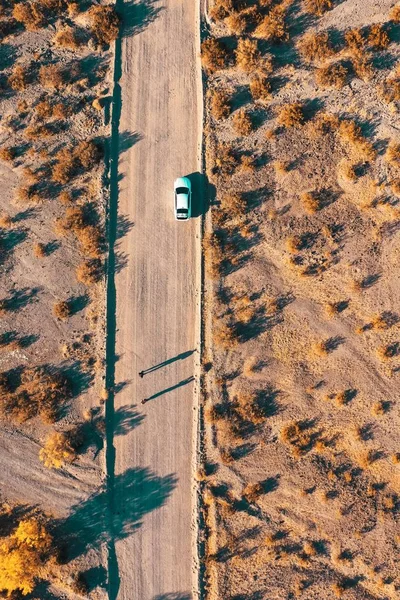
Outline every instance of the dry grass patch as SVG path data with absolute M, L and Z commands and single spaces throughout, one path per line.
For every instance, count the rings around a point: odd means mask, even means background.
M 71 315 L 71 307 L 69 302 L 67 301 L 59 301 L 54 304 L 53 309 L 53 313 L 55 317 L 59 320 L 64 320 L 68 319 Z
M 388 147 L 385 156 L 387 162 L 392 166 L 397 168 L 400 167 L 400 143 L 395 142 L 391 142 Z
M 12 74 L 8 77 L 8 83 L 11 88 L 15 91 L 23 91 L 27 88 L 28 82 L 28 72 L 27 68 L 18 64 L 13 67 Z
M 8 146 L 0 149 L 0 160 L 7 162 L 13 162 L 16 156 L 16 149 L 13 147 Z
M 39 242 L 34 244 L 33 249 L 34 256 L 37 258 L 43 258 L 47 256 L 46 249 L 46 245 L 42 243 Z
M 41 6 L 40 2 L 27 1 L 15 5 L 13 9 L 13 17 L 19 22 L 29 31 L 35 31 L 44 26 L 46 22 L 44 10 Z
M 102 265 L 100 260 L 96 259 L 91 259 L 93 260 L 88 260 L 80 264 L 76 269 L 76 277 L 79 282 L 85 285 L 90 287 L 99 282 L 103 274 L 103 270 Z
M 366 160 L 371 161 L 375 159 L 377 154 L 371 142 L 368 141 L 363 135 L 360 127 L 352 120 L 344 120 L 340 122 L 338 133 L 342 141 L 346 142 L 356 151 L 357 155 Z

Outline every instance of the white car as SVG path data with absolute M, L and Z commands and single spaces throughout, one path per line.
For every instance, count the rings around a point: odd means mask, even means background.
M 175 219 L 179 221 L 188 220 L 191 216 L 191 183 L 188 177 L 180 177 L 175 180 L 174 185 L 174 203 Z

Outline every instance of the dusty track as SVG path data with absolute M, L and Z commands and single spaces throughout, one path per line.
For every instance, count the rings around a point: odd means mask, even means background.
M 198 337 L 201 191 L 199 138 L 198 7 L 190 0 L 165 0 L 160 3 L 136 5 L 132 35 L 123 38 L 121 52 L 122 72 L 116 74 L 112 154 L 119 150 L 119 165 L 111 168 L 111 178 L 119 176 L 119 185 L 112 181 L 112 202 L 118 209 L 115 250 L 115 307 L 116 340 L 109 338 L 108 359 L 112 361 L 112 352 L 115 345 L 115 367 L 108 370 L 108 383 L 115 383 L 117 392 L 108 405 L 108 465 L 110 508 L 115 517 L 109 524 L 114 540 L 109 549 L 110 598 L 151 600 L 192 598 L 194 575 L 191 483 L 192 479 L 193 438 L 196 434 L 196 373 L 198 361 Z M 193 174 L 195 219 L 188 223 L 175 223 L 173 213 L 173 182 L 176 176 Z M 144 417 L 137 427 L 124 436 L 113 436 L 110 430 L 114 411 L 135 404 Z M 138 372 L 162 364 L 140 379 Z M 140 403 L 144 397 L 152 398 L 143 408 Z M 109 309 L 108 322 L 113 326 L 113 317 Z M 109 295 L 113 295 L 113 280 L 109 284 Z M 125 482 L 115 488 L 113 479 Z M 119 85 L 122 101 L 119 107 Z

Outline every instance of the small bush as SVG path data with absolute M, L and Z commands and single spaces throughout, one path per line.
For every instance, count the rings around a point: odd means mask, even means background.
M 299 103 L 292 103 L 281 107 L 279 112 L 278 119 L 278 123 L 286 127 L 299 127 L 304 124 L 304 117 L 302 105 Z
M 305 0 L 305 10 L 309 13 L 318 16 L 322 16 L 326 12 L 331 9 L 332 9 L 333 5 L 332 0 Z
M 238 134 L 242 136 L 246 136 L 250 134 L 253 129 L 253 125 L 252 120 L 248 112 L 244 109 L 240 109 L 233 115 L 233 125 L 235 130 Z
M 217 39 L 213 38 L 209 38 L 204 41 L 201 46 L 202 61 L 203 63 L 204 69 L 210 73 L 223 69 L 226 65 L 227 57 L 227 53 L 225 47 Z
M 368 38 L 368 45 L 374 49 L 379 50 L 383 50 L 387 48 L 390 42 L 388 35 L 381 24 L 375 24 L 370 27 Z
M 353 121 L 349 120 L 345 120 L 340 122 L 338 133 L 342 140 L 349 143 L 364 160 L 373 160 L 376 156 L 376 152 L 372 145 L 362 134 L 361 128 Z
M 25 28 L 30 31 L 36 31 L 45 24 L 45 15 L 39 2 L 27 1 L 29 2 L 22 2 L 14 6 L 13 11 L 13 16 L 18 22 L 22 23 Z
M 53 309 L 53 313 L 56 318 L 60 320 L 66 320 L 71 314 L 71 309 L 70 305 L 68 301 L 59 301 L 54 304 Z
M 364 52 L 366 43 L 363 35 L 361 29 L 351 29 L 345 33 L 345 39 L 348 52 L 353 55 L 359 55 Z
M 316 80 L 319 85 L 323 87 L 333 87 L 339 89 L 343 88 L 346 83 L 347 77 L 347 71 L 345 67 L 340 63 L 336 63 L 319 68 L 316 72 Z
M 395 167 L 400 167 L 400 144 L 395 142 L 391 142 L 388 147 L 385 156 L 387 162 L 391 165 Z
M 309 33 L 304 35 L 300 40 L 297 46 L 299 52 L 303 59 L 309 62 L 316 61 L 322 61 L 332 56 L 333 50 L 330 44 L 328 34 L 324 32 L 318 33 Z
M 79 39 L 75 30 L 71 27 L 66 26 L 58 31 L 55 35 L 52 40 L 55 45 L 59 47 L 64 48 L 71 50 L 77 50 L 80 45 Z
M 43 258 L 46 257 L 47 253 L 46 252 L 46 245 L 42 243 L 35 243 L 33 247 L 33 250 L 35 257 L 39 258 Z
M 400 23 L 400 6 L 396 6 L 394 7 L 393 7 L 390 13 L 390 20 L 396 23 Z
M 240 168 L 241 171 L 250 173 L 255 171 L 256 167 L 256 162 L 253 156 L 246 155 L 242 155 L 241 157 Z M 247 230 L 250 234 L 250 230 L 242 228 L 241 233 L 242 237 L 248 237 L 245 233 Z
M 97 145 L 92 141 L 81 141 L 75 149 L 74 154 L 76 159 L 81 165 L 84 169 L 89 170 L 95 167 L 100 161 L 102 157 L 102 152 L 98 145 Z
M 39 78 L 40 82 L 45 88 L 52 89 L 60 89 L 63 85 L 65 83 L 64 79 L 65 77 L 64 72 L 61 66 L 54 64 L 49 65 L 44 65 L 40 67 L 39 74 Z
M 246 72 L 249 72 L 256 69 L 259 63 L 260 59 L 260 52 L 258 48 L 258 44 L 256 40 L 252 40 L 248 38 L 241 38 L 238 42 L 237 49 L 235 50 L 236 62 L 237 66 L 242 70 Z
M 101 280 L 102 274 L 102 265 L 100 260 L 96 259 L 92 259 L 84 262 L 77 267 L 76 272 L 76 277 L 79 282 L 87 286 L 91 286 Z
M 220 323 L 215 325 L 213 329 L 213 341 L 216 346 L 226 350 L 231 349 L 237 345 L 237 339 L 231 327 L 225 323 Z
M 256 482 L 258 483 L 252 483 L 247 484 L 243 490 L 243 495 L 246 500 L 251 503 L 253 503 L 264 493 L 264 489 L 262 483 L 260 482 Z
M 237 166 L 237 159 L 234 154 L 232 148 L 229 144 L 223 143 L 218 146 L 216 151 L 215 164 L 215 169 L 222 174 L 230 174 L 234 171 Z
M 244 13 L 232 13 L 224 20 L 228 28 L 233 35 L 242 35 L 245 31 L 247 27 L 247 19 Z
M 59 469 L 66 463 L 72 463 L 76 458 L 76 452 L 73 448 L 67 435 L 59 432 L 54 432 L 47 438 L 44 446 L 39 453 L 39 458 L 47 468 L 54 468 Z
M 16 155 L 16 149 L 12 147 L 8 146 L 0 149 L 0 160 L 2 160 L 6 162 L 11 162 L 15 159 Z
M 27 69 L 21 65 L 15 65 L 10 76 L 8 78 L 8 83 L 13 90 L 18 91 L 24 91 L 28 84 L 28 80 Z
M 242 195 L 238 193 L 232 192 L 227 194 L 222 198 L 221 203 L 221 207 L 226 213 L 236 215 L 236 216 L 244 214 L 247 208 L 247 204 Z
M 320 210 L 320 203 L 319 199 L 315 194 L 315 193 L 306 192 L 306 193 L 301 194 L 300 199 L 303 205 L 308 213 L 313 214 L 319 210 Z
M 373 71 L 372 62 L 370 58 L 366 55 L 362 56 L 356 56 L 352 58 L 352 66 L 355 74 L 361 79 L 368 82 L 372 77 L 374 72 Z
M 263 19 L 256 29 L 255 31 L 255 35 L 266 40 L 276 42 L 286 41 L 290 38 L 286 27 L 285 16 L 286 16 L 284 8 L 281 6 L 274 6 Z
M 400 80 L 397 76 L 394 78 L 389 78 L 384 81 L 379 90 L 380 95 L 385 102 L 389 103 L 395 101 L 400 101 Z
M 62 184 L 66 184 L 75 176 L 77 167 L 76 160 L 74 153 L 66 148 L 63 148 L 57 153 L 56 158 L 56 162 L 52 169 L 52 179 L 56 182 Z
M 216 120 L 220 120 L 229 116 L 231 108 L 230 104 L 230 100 L 228 94 L 221 90 L 213 90 L 211 93 L 211 111 L 212 115 Z
M 111 5 L 106 6 L 94 6 L 89 9 L 89 14 L 91 25 L 90 24 L 91 30 L 97 41 L 102 45 L 108 45 L 118 38 L 120 23 L 120 19 L 115 10 L 115 7 Z
M 266 76 L 261 73 L 256 73 L 252 78 L 250 82 L 250 90 L 252 97 L 254 101 L 260 100 L 263 101 L 267 101 L 271 99 L 271 85 L 269 81 Z

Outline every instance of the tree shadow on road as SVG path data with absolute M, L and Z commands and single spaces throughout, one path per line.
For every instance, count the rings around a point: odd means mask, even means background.
M 115 476 L 114 485 L 114 496 L 120 500 L 116 505 L 116 511 L 113 515 L 113 541 L 124 539 L 136 532 L 140 528 L 144 516 L 164 505 L 178 483 L 174 473 L 163 477 L 158 476 L 148 468 L 132 468 L 119 475 Z M 64 520 L 55 524 L 55 537 L 66 542 L 67 546 L 67 561 L 72 560 L 85 553 L 92 548 L 98 548 L 101 544 L 109 542 L 109 524 L 107 488 L 105 483 L 86 500 L 73 507 L 70 515 Z
M 125 2 L 118 2 L 118 11 L 122 18 L 122 22 L 121 33 L 122 37 L 130 37 L 141 32 L 155 20 L 163 9 L 161 6 L 156 6 L 157 2 L 154 0 L 141 0 L 143 1 Z
M 153 598 L 153 600 L 192 600 L 193 597 L 191 593 L 169 593 L 158 595 Z

